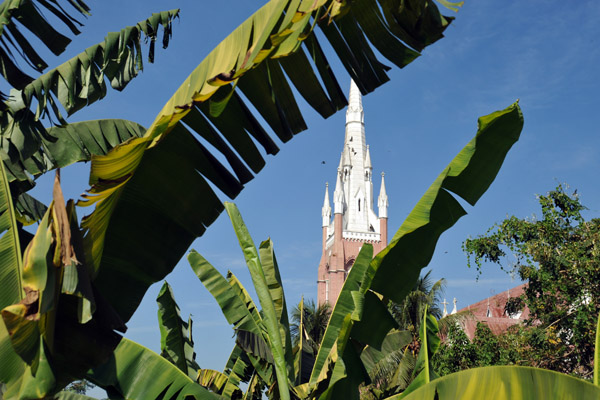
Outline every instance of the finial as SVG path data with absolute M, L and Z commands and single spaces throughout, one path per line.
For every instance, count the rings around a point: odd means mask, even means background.
M 385 172 L 381 172 L 382 179 L 385 175 Z
M 446 298 L 444 298 L 444 301 L 442 303 L 444 307 L 443 312 L 443 317 L 446 317 L 448 315 L 447 311 L 447 307 L 445 307 L 449 304 L 446 300 Z

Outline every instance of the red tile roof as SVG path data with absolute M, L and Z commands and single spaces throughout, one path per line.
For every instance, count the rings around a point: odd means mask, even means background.
M 472 316 L 463 321 L 463 328 L 468 337 L 472 340 L 474 336 L 477 322 L 485 322 L 494 334 L 498 334 L 503 332 L 511 326 L 521 323 L 525 319 L 529 317 L 529 310 L 526 306 L 517 318 L 512 318 L 505 313 L 505 306 L 509 298 L 519 297 L 525 291 L 526 284 L 521 285 L 485 299 L 461 309 L 460 312 L 469 311 Z M 490 315 L 488 317 L 488 303 L 489 305 L 489 311 Z

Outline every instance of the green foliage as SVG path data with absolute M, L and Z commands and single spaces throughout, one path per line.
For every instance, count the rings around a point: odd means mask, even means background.
M 434 369 L 442 376 L 457 372 L 462 370 L 471 368 L 476 366 L 477 354 L 476 350 L 460 326 L 452 325 L 449 328 L 446 339 L 441 345 L 439 350 L 433 358 Z
M 317 306 L 313 300 L 304 301 L 303 308 L 299 305 L 295 307 L 292 312 L 290 330 L 293 346 L 297 345 L 301 337 L 301 320 L 304 327 L 309 345 L 315 355 L 317 354 L 331 314 L 331 306 L 327 303 Z
M 190 326 L 181 322 L 174 302 L 162 297 L 163 350 L 172 362 L 114 333 L 125 328 L 123 322 L 129 320 L 150 285 L 170 273 L 191 242 L 215 220 L 224 207 L 208 181 L 231 198 L 266 164 L 254 141 L 270 155 L 279 149 L 235 90 L 238 86 L 278 137 L 284 142 L 306 128 L 290 84 L 324 117 L 344 107 L 346 102 L 313 31 L 317 25 L 363 93 L 368 93 L 387 81 L 386 67 L 375 58 L 374 48 L 401 68 L 414 60 L 424 48 L 441 38 L 451 19 L 441 15 L 432 0 L 359 2 L 271 0 L 247 20 L 199 65 L 159 114 L 149 130 L 138 129 L 128 136 L 92 129 L 115 148 L 92 156 L 91 191 L 79 205 L 96 205 L 96 210 L 79 225 L 72 202 L 66 211 L 62 195 L 48 211 L 26 252 L 22 270 L 13 266 L 21 260 L 15 242 L 5 244 L 5 258 L 18 253 L 9 265 L 1 265 L 0 277 L 16 281 L 2 312 L 4 323 L 0 324 L 0 380 L 8 383 L 9 398 L 53 397 L 61 387 L 83 375 L 117 398 L 216 398 L 191 377 L 193 371 Z M 474 205 L 494 179 L 509 149 L 518 139 L 524 122 L 518 103 L 479 119 L 477 134 L 438 176 L 385 250 L 372 260 L 372 245 L 364 245 L 346 281 L 324 335 L 308 382 L 294 386 L 301 369 L 293 356 L 283 289 L 269 240 L 262 243 L 258 252 L 233 205 L 226 205 L 245 255 L 261 307 L 260 312 L 234 275 L 223 278 L 197 254 L 189 255 L 198 275 L 216 279 L 208 285 L 228 318 L 238 331 L 238 343 L 227 366 L 228 377 L 203 370 L 206 383 L 226 397 L 236 392 L 236 383 L 248 381 L 247 398 L 259 398 L 266 387 L 270 396 L 286 399 L 291 397 L 356 398 L 358 386 L 369 379 L 359 355 L 367 345 L 378 349 L 395 324 L 386 306 L 388 297 L 400 303 L 430 259 L 439 236 L 466 213 L 454 195 Z M 165 12 L 108 37 L 105 42 L 24 86 L 11 108 L 0 107 L 3 143 L 13 143 L 3 156 L 7 165 L 16 162 L 25 176 L 40 154 L 47 155 L 42 139 L 49 135 L 39 121 L 44 114 L 59 117 L 58 102 L 70 113 L 104 96 L 105 76 L 119 90 L 142 68 L 139 47 L 140 31 L 153 36 L 161 24 L 168 39 L 173 12 Z M 423 321 L 417 380 L 424 383 L 433 377 L 428 359 L 437 346 L 436 337 L 429 337 L 433 321 Z M 6 238 L 15 238 L 13 208 L 7 199 L 9 211 L 4 210 Z M 191 131 L 206 139 L 229 164 L 230 169 L 200 143 Z M 73 162 L 94 155 L 84 143 Z M 57 160 L 50 167 L 35 165 L 39 174 L 62 163 Z M 29 217 L 33 220 L 43 207 L 35 206 Z M 114 137 L 127 143 L 109 143 Z M 58 397 L 74 398 L 69 392 Z M 32 4 L 15 0 L 12 4 Z
M 75 392 L 74 393 L 85 395 L 89 389 L 91 389 L 95 387 L 95 386 L 88 381 L 84 379 L 85 380 L 78 380 L 73 382 L 66 387 L 65 391 Z
M 468 369 L 477 367 L 518 364 L 523 365 L 531 365 L 521 361 L 528 347 L 527 342 L 532 339 L 525 335 L 520 326 L 511 327 L 508 331 L 498 335 L 494 335 L 486 323 L 479 322 L 476 327 L 474 338 L 470 341 L 460 326 L 456 324 L 450 325 L 446 339 L 434 357 L 433 361 L 436 371 L 442 376 Z
M 483 261 L 494 262 L 507 271 L 516 271 L 520 278 L 528 282 L 524 295 L 507 306 L 512 309 L 518 309 L 520 302 L 529 308 L 530 314 L 525 331 L 530 339 L 526 347 L 529 361 L 532 365 L 589 378 L 593 372 L 594 346 L 597 317 L 600 309 L 600 219 L 585 220 L 581 212 L 586 209 L 580 202 L 576 191 L 569 195 L 564 185 L 558 185 L 556 189 L 538 198 L 542 213 L 541 218 L 521 219 L 513 216 L 494 226 L 486 235 L 466 240 L 463 246 L 469 257 L 469 265 L 474 260 L 479 270 Z M 507 256 L 508 252 L 517 259 L 515 265 L 508 268 Z
M 442 279 L 433 283 L 430 276 L 432 270 L 428 270 L 424 275 L 420 276 L 412 289 L 401 303 L 391 301 L 389 305 L 390 310 L 400 328 L 412 332 L 416 339 L 419 335 L 420 327 L 423 320 L 422 317 L 427 307 L 429 313 L 437 319 L 441 319 L 443 313 L 439 306 L 444 285 L 444 280 Z

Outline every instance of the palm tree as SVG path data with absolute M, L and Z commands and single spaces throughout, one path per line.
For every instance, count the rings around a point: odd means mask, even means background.
M 419 278 L 411 291 L 401 303 L 390 302 L 389 307 L 401 330 L 407 330 L 411 332 L 414 338 L 418 338 L 418 334 L 423 318 L 423 313 L 427 305 L 429 313 L 439 320 L 443 317 L 443 312 L 438 305 L 441 303 L 445 282 L 444 278 L 434 282 L 431 280 L 431 269 Z
M 312 299 L 296 306 L 292 312 L 290 330 L 293 346 L 297 345 L 301 336 L 300 328 L 303 324 L 306 339 L 315 356 L 317 354 L 331 315 L 331 306 L 327 303 L 317 306 Z

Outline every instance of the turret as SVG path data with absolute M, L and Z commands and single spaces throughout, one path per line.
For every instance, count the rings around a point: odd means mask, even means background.
M 349 98 L 349 102 L 346 114 L 346 123 L 355 122 L 364 122 L 364 116 L 362 104 L 362 96 L 357 86 L 352 79 L 350 89 Z
M 343 214 L 344 210 L 344 196 L 343 185 L 341 181 L 341 170 L 338 170 L 337 178 L 336 181 L 336 185 L 333 196 L 334 206 L 334 214 Z
M 331 210 L 329 198 L 328 187 L 328 183 L 326 183 L 326 188 L 324 202 L 322 209 L 322 227 L 328 227 L 330 223 L 331 217 Z
M 382 176 L 380 192 L 378 199 L 379 218 L 388 218 L 387 210 L 388 206 L 388 198 L 386 192 L 384 176 L 386 174 L 382 172 L 381 176 Z

